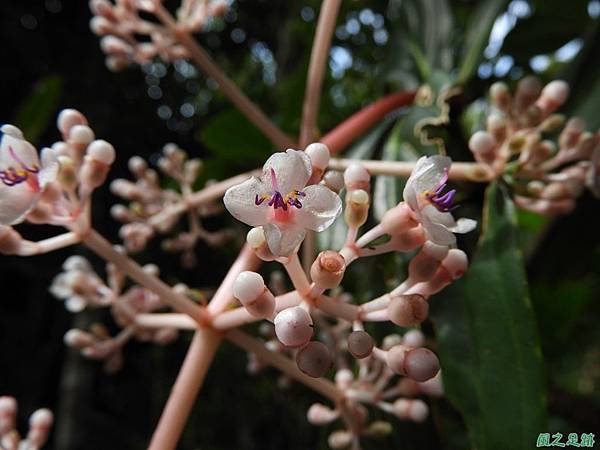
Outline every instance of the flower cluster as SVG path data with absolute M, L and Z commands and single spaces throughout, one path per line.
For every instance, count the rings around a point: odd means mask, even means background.
M 102 49 L 107 56 L 106 64 L 109 69 L 116 71 L 124 69 L 132 63 L 136 63 L 142 65 L 150 62 L 157 56 L 167 62 L 185 58 L 189 56 L 188 52 L 182 45 L 178 43 L 174 34 L 174 27 L 180 32 L 195 32 L 202 31 L 213 17 L 222 17 L 229 9 L 228 3 L 221 0 L 183 0 L 178 10 L 176 23 L 167 26 L 144 18 L 142 13 L 156 13 L 156 8 L 163 7 L 155 0 L 117 0 L 113 3 L 108 0 L 90 0 L 90 7 L 94 16 L 90 23 L 91 30 L 97 35 L 102 37 L 100 44 Z
M 164 346 L 178 337 L 177 329 L 166 327 L 154 329 L 141 328 L 135 324 L 136 317 L 140 314 L 166 309 L 166 305 L 157 295 L 148 290 L 136 285 L 125 289 L 126 276 L 111 264 L 107 264 L 107 283 L 103 281 L 86 259 L 80 256 L 71 256 L 63 264 L 63 272 L 56 276 L 49 290 L 57 298 L 65 301 L 65 306 L 70 312 L 77 313 L 87 308 L 109 308 L 116 325 L 122 329 L 116 336 L 111 336 L 105 326 L 94 322 L 88 331 L 73 328 L 66 333 L 64 340 L 68 346 L 81 350 L 82 355 L 90 359 L 103 360 L 105 369 L 111 373 L 118 371 L 122 364 L 122 348 L 132 338 L 142 342 L 153 342 Z M 149 273 L 157 274 L 158 270 L 155 265 L 147 265 L 143 269 Z
M 600 134 L 585 131 L 585 124 L 582 119 L 575 117 L 568 120 L 562 115 L 554 112 L 568 99 L 569 87 L 564 81 L 552 81 L 543 87 L 536 77 L 524 77 L 517 85 L 515 93 L 511 95 L 508 86 L 501 82 L 494 83 L 489 90 L 492 107 L 487 119 L 486 130 L 476 132 L 469 141 L 469 146 L 477 161 L 488 166 L 498 176 L 505 176 L 514 187 L 516 203 L 523 209 L 550 216 L 569 213 L 574 207 L 576 199 L 587 186 L 595 195 L 600 196 Z
M 39 409 L 33 412 L 29 418 L 29 429 L 27 434 L 24 439 L 22 438 L 17 430 L 17 414 L 18 406 L 15 398 L 3 395 L 0 399 L 0 448 L 8 450 L 29 450 L 40 449 L 47 442 L 54 419 L 51 411 L 47 409 Z
M 364 323 L 388 321 L 405 328 L 418 327 L 428 316 L 428 298 L 461 276 L 467 268 L 467 257 L 456 245 L 455 233 L 465 233 L 475 228 L 476 222 L 469 219 L 454 220 L 453 215 L 455 190 L 446 190 L 451 159 L 442 156 L 424 157 L 418 161 L 404 191 L 404 201 L 387 212 L 380 223 L 357 239 L 358 230 L 367 220 L 370 201 L 370 175 L 361 165 L 351 165 L 344 174 L 346 206 L 344 218 L 348 226 L 348 236 L 344 249 L 321 251 L 310 268 L 310 281 L 300 267 L 297 252 L 308 230 L 323 231 L 341 214 L 342 202 L 338 194 L 328 187 L 335 178 L 324 173 L 329 161 L 328 149 L 322 144 L 312 144 L 303 152 L 292 150 L 275 154 L 265 163 L 261 178 L 252 178 L 228 190 L 224 197 L 224 204 L 234 217 L 254 227 L 248 234 L 248 242 L 260 259 L 280 261 L 288 272 L 295 290 L 283 293 L 279 286 L 274 294 L 257 272 L 245 271 L 238 276 L 233 287 L 234 295 L 251 316 L 266 319 L 274 325 L 263 329 L 269 350 L 293 355 L 299 370 L 311 377 L 320 378 L 331 372 L 346 401 L 332 409 L 320 404 L 314 405 L 307 414 L 312 423 L 323 425 L 341 418 L 348 429 L 330 435 L 331 448 L 357 447 L 360 436 L 379 436 L 388 432 L 391 426 L 386 422 L 369 422 L 367 406 L 372 406 L 405 420 L 422 421 L 427 415 L 427 405 L 419 399 L 407 398 L 422 393 L 441 395 L 438 358 L 426 347 L 423 334 L 417 329 L 408 330 L 404 335 L 389 336 L 378 346 L 374 338 L 365 331 Z M 344 291 L 341 285 L 347 266 L 359 258 L 389 252 L 415 252 L 408 266 L 408 277 L 394 289 L 368 302 L 355 304 L 351 294 Z M 250 359 L 249 369 L 255 372 L 261 368 L 260 356 Z M 356 376 L 351 368 L 351 360 L 357 360 L 360 368 Z M 396 382 L 396 375 L 405 377 Z
M 177 182 L 178 189 L 164 188 L 165 183 L 159 177 L 158 173 L 149 167 L 145 160 L 137 156 L 129 159 L 129 168 L 136 180 L 115 179 L 111 184 L 111 189 L 114 194 L 128 201 L 129 205 L 116 204 L 111 209 L 112 216 L 124 224 L 119 233 L 128 252 L 137 252 L 143 250 L 156 231 L 162 234 L 169 232 L 178 224 L 183 216 L 187 217 L 188 231 L 179 231 L 176 236 L 162 241 L 162 247 L 165 251 L 182 252 L 182 264 L 186 267 L 194 266 L 196 261 L 194 249 L 200 239 L 212 247 L 220 246 L 232 238 L 232 233 L 226 229 L 210 231 L 203 227 L 201 219 L 210 217 L 222 212 L 222 206 L 215 202 L 204 203 L 194 208 L 177 208 L 178 204 L 193 204 L 193 188 L 202 168 L 202 161 L 198 159 L 189 159 L 186 153 L 174 144 L 167 144 L 163 149 L 162 155 L 158 162 L 158 168 L 168 179 Z

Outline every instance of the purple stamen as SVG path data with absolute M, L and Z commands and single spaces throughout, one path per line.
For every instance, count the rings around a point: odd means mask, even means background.
M 265 197 L 259 197 L 258 194 L 255 197 L 255 205 L 258 206 L 264 202 L 265 201 Z
M 449 212 L 455 209 L 458 206 L 453 206 L 454 201 L 456 193 L 456 190 L 451 190 L 444 194 L 442 194 L 445 189 L 447 185 L 448 178 L 448 169 L 445 169 L 444 175 L 436 187 L 433 192 L 426 192 L 425 195 L 432 205 L 437 209 L 442 212 Z

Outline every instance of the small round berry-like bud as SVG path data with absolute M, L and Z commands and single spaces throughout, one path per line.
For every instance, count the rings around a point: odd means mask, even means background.
M 262 227 L 255 227 L 250 230 L 247 234 L 246 239 L 248 243 L 253 249 L 257 249 L 266 244 L 266 238 Z
M 403 366 L 404 371 L 407 377 L 419 382 L 423 382 L 432 378 L 438 373 L 440 368 L 437 356 L 430 350 L 426 348 L 417 348 L 411 350 L 405 354 Z
M 367 192 L 365 190 L 361 189 L 356 189 L 351 192 L 348 197 L 348 201 L 357 205 L 364 205 L 369 203 L 369 196 Z
M 329 435 L 328 441 L 328 445 L 334 450 L 342 450 L 348 448 L 352 444 L 353 440 L 353 436 L 351 432 L 347 431 L 338 430 L 333 432 Z
M 138 156 L 132 156 L 128 161 L 128 167 L 130 171 L 134 174 L 138 176 L 142 175 L 148 167 L 147 163 L 142 157 Z
M 296 363 L 299 369 L 308 376 L 315 378 L 319 378 L 325 375 L 331 366 L 332 362 L 331 355 L 326 345 L 317 341 L 310 342 L 300 350 L 298 352 L 296 356 Z
M 348 350 L 354 357 L 358 359 L 362 359 L 370 356 L 373 350 L 374 346 L 374 342 L 372 337 L 366 332 L 362 330 L 356 330 L 351 333 L 348 337 L 347 342 Z
M 382 342 L 382 349 L 386 351 L 397 345 L 398 345 L 402 344 L 403 340 L 402 336 L 398 334 L 391 334 L 386 336 L 385 336 Z
M 421 400 L 417 399 L 398 399 L 393 404 L 395 416 L 402 420 L 410 420 L 416 422 L 423 422 L 427 417 L 429 410 L 427 404 Z
M 110 166 L 114 161 L 116 156 L 114 147 L 106 141 L 102 140 L 96 140 L 91 142 L 87 150 L 87 154 L 95 160 Z
M 106 179 L 110 166 L 102 162 L 98 161 L 89 155 L 87 155 L 81 168 L 80 173 L 80 181 L 82 192 L 87 194 L 104 183 Z
M 116 204 L 111 207 L 110 212 L 111 216 L 116 220 L 122 222 L 126 222 L 130 219 L 130 215 L 129 210 L 128 208 L 121 204 Z
M 309 313 L 301 307 L 298 306 L 285 309 L 278 313 L 274 320 L 275 332 L 280 342 L 286 346 L 291 347 L 299 347 L 305 345 L 310 339 L 313 333 L 313 322 Z
M 59 114 L 57 120 L 57 126 L 63 135 L 64 136 L 69 136 L 71 130 L 74 126 L 79 125 L 86 125 L 88 124 L 87 120 L 83 114 L 78 111 L 74 109 L 63 109 Z
M 507 111 L 510 107 L 511 102 L 511 98 L 510 91 L 506 83 L 501 82 L 497 82 L 492 84 L 489 90 L 492 103 L 499 109 L 503 111 Z
M 255 272 L 245 271 L 239 274 L 236 279 L 233 286 L 233 294 L 243 305 L 254 301 L 264 292 L 265 288 L 264 280 L 261 275 Z
M 327 406 L 320 403 L 314 403 L 309 409 L 307 413 L 307 418 L 310 423 L 317 426 L 323 426 L 328 424 L 335 420 L 339 417 L 339 412 L 330 408 Z
M 331 170 L 326 172 L 323 178 L 323 182 L 328 188 L 337 193 L 341 191 L 344 186 L 344 181 L 343 174 L 338 171 Z
M 429 305 L 428 304 L 424 297 L 418 294 L 411 294 L 407 295 L 392 296 L 391 300 L 388 306 L 388 314 L 391 321 L 398 326 L 407 327 L 418 325 L 427 318 Z
M 442 266 L 449 272 L 450 276 L 454 279 L 460 278 L 466 271 L 468 267 L 468 258 L 465 252 L 459 249 L 450 249 L 447 256 L 442 262 Z
M 349 388 L 354 380 L 354 375 L 350 369 L 341 369 L 336 372 L 335 377 L 335 382 L 338 387 L 343 390 Z
M 494 138 L 496 143 L 503 142 L 506 137 L 506 120 L 502 116 L 498 114 L 493 113 L 488 116 L 486 123 L 487 130 Z
M 404 366 L 406 355 L 411 349 L 403 345 L 396 345 L 388 350 L 386 356 L 386 362 L 388 366 L 394 373 L 402 375 L 406 374 Z
M 337 287 L 340 283 L 344 274 L 346 265 L 343 256 L 337 252 L 331 250 L 327 250 L 319 254 L 312 265 L 310 271 L 311 278 L 319 288 L 326 289 L 331 289 Z
M 346 187 L 349 191 L 355 189 L 359 189 L 368 190 L 370 182 L 370 175 L 366 168 L 362 165 L 358 163 L 352 163 L 344 172 L 344 182 Z
M 87 145 L 93 141 L 95 137 L 94 133 L 90 127 L 86 125 L 74 125 L 69 131 L 68 136 L 68 140 L 74 144 Z
M 53 415 L 51 411 L 45 408 L 41 409 L 35 411 L 30 417 L 29 422 L 29 426 L 35 428 L 41 427 L 42 428 L 48 428 L 52 425 L 53 421 Z
M 546 98 L 551 101 L 558 106 L 563 104 L 567 100 L 569 93 L 569 85 L 565 81 L 559 80 L 554 80 L 546 85 L 543 89 L 541 95 L 542 98 Z
M 407 332 L 403 335 L 402 341 L 403 345 L 413 348 L 417 348 L 423 346 L 425 342 L 425 336 L 420 330 L 416 329 L 412 329 Z
M 574 117 L 569 119 L 566 124 L 559 136 L 559 144 L 560 148 L 564 148 L 568 149 L 574 147 L 577 143 L 581 134 L 582 134 L 585 129 L 585 121 L 578 117 Z
M 492 153 L 496 145 L 494 138 L 491 134 L 485 131 L 478 131 L 472 135 L 469 141 L 469 148 L 473 153 L 482 155 Z
M 364 189 L 355 189 L 348 192 L 346 196 L 346 208 L 344 212 L 345 220 L 349 227 L 357 228 L 363 225 L 367 220 L 369 208 L 369 195 Z
M 64 336 L 63 340 L 65 344 L 69 347 L 80 349 L 87 347 L 94 344 L 96 340 L 91 334 L 81 330 L 77 329 L 70 329 Z
M 411 208 L 404 202 L 402 202 L 386 211 L 381 221 L 381 225 L 385 233 L 392 235 L 398 234 L 416 226 L 418 224 L 415 220 Z
M 317 169 L 324 170 L 328 166 L 330 157 L 330 152 L 328 148 L 325 144 L 319 143 L 313 143 L 306 147 L 305 152 L 310 158 L 313 167 L 316 167 Z
M 17 403 L 14 397 L 7 396 L 0 396 L 0 415 L 12 415 L 16 414 L 17 408 Z

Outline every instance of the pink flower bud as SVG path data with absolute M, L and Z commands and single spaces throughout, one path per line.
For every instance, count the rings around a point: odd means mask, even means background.
M 436 397 L 442 397 L 444 393 L 442 380 L 441 371 L 439 371 L 436 376 L 424 382 L 418 384 L 421 391 L 425 394 L 429 396 Z
M 468 267 L 468 258 L 465 252 L 459 249 L 450 249 L 446 258 L 442 262 L 442 266 L 448 271 L 453 280 L 461 277 L 466 271 Z
M 408 252 L 413 250 L 424 244 L 426 237 L 422 227 L 421 226 L 417 226 L 406 231 L 398 235 L 393 235 L 391 243 L 394 249 L 399 252 Z
M 78 329 L 70 329 L 64 336 L 63 340 L 66 346 L 74 348 L 82 349 L 92 345 L 96 342 L 96 338 L 91 334 Z
M 372 337 L 366 332 L 362 330 L 356 330 L 349 334 L 347 342 L 348 350 L 354 357 L 358 359 L 362 359 L 370 356 L 373 350 L 374 346 L 374 342 Z
M 416 226 L 417 224 L 411 209 L 405 202 L 402 202 L 386 211 L 381 221 L 381 225 L 386 234 L 393 235 L 402 233 Z
M 80 145 L 85 146 L 89 144 L 93 141 L 95 136 L 94 133 L 90 127 L 86 125 L 75 125 L 70 128 L 68 135 L 68 141 L 71 143 Z
M 388 366 L 394 373 L 402 375 L 406 374 L 404 366 L 406 355 L 411 349 L 403 345 L 396 345 L 388 350 L 386 356 L 386 362 Z
M 366 168 L 362 165 L 358 163 L 352 163 L 344 172 L 344 182 L 347 189 L 349 191 L 356 189 L 362 189 L 368 192 L 370 184 L 370 175 Z
M 79 125 L 87 125 L 88 122 L 84 115 L 78 111 L 74 109 L 63 109 L 59 114 L 57 120 L 57 127 L 65 137 L 69 136 L 70 131 L 74 126 Z
M 363 225 L 367 220 L 370 202 L 368 193 L 362 189 L 355 189 L 348 192 L 346 196 L 346 208 L 344 212 L 345 221 L 349 227 L 357 228 Z
M 385 336 L 385 337 L 382 342 L 382 349 L 387 351 L 388 350 L 397 345 L 398 345 L 402 344 L 403 340 L 402 336 L 398 334 L 392 334 Z
M 339 417 L 339 412 L 330 408 L 327 406 L 319 403 L 312 404 L 307 413 L 307 418 L 310 423 L 317 426 L 323 426 L 328 424 L 334 421 Z
M 344 257 L 337 252 L 328 250 L 319 254 L 312 265 L 310 270 L 310 274 L 313 281 L 319 288 L 326 289 L 331 289 L 337 287 L 340 283 L 343 277 L 346 268 Z
M 114 30 L 113 24 L 109 20 L 104 17 L 98 16 L 94 16 L 90 21 L 90 30 L 95 34 L 99 36 L 103 36 L 112 33 Z
M 403 345 L 414 348 L 422 347 L 425 342 L 425 336 L 420 330 L 414 329 L 405 333 L 402 340 Z
M 505 140 L 507 132 L 506 127 L 506 121 L 501 115 L 492 113 L 488 117 L 486 123 L 487 131 L 491 134 L 494 139 L 496 143 L 501 143 Z
M 352 384 L 354 380 L 354 375 L 350 369 L 341 369 L 336 372 L 335 377 L 335 382 L 338 387 L 343 390 L 348 389 Z
M 276 335 L 280 342 L 286 346 L 291 347 L 299 347 L 305 345 L 310 339 L 313 333 L 313 322 L 311 317 L 307 311 L 301 307 L 298 306 L 285 309 L 278 313 L 274 320 L 275 330 Z
M 100 40 L 100 44 L 102 51 L 108 55 L 113 55 L 119 57 L 125 57 L 130 55 L 134 52 L 132 46 L 127 43 L 122 39 L 119 38 L 112 35 L 108 35 L 110 36 L 105 36 Z
M 109 166 L 114 162 L 115 158 L 115 150 L 113 146 L 109 143 L 103 140 L 96 140 L 91 142 L 87 149 L 87 155 L 97 161 Z
M 272 293 L 265 286 L 263 278 L 257 273 L 248 271 L 244 271 L 238 275 L 234 283 L 233 290 L 234 295 L 251 314 L 258 317 L 272 317 L 275 310 L 275 299 Z
M 348 448 L 352 443 L 354 438 L 350 431 L 343 431 L 339 430 L 333 432 L 329 435 L 328 442 L 329 447 L 334 450 L 340 450 Z
M 247 234 L 246 238 L 247 242 L 250 246 L 255 252 L 258 257 L 264 261 L 272 261 L 277 258 L 271 251 L 268 246 L 265 235 L 263 227 L 255 227 L 250 230 Z
M 509 111 L 511 103 L 511 98 L 510 91 L 506 83 L 501 82 L 497 82 L 492 84 L 489 91 L 491 100 L 496 107 L 502 111 Z
M 329 163 L 330 156 L 330 152 L 328 148 L 325 144 L 319 143 L 313 143 L 306 147 L 305 152 L 310 158 L 313 167 L 324 171 L 327 167 Z
M 514 103 L 517 114 L 521 114 L 526 112 L 540 94 L 541 86 L 539 79 L 533 76 L 526 76 L 520 80 L 517 84 Z
M 332 361 L 330 353 L 326 345 L 317 341 L 310 342 L 300 350 L 298 352 L 296 356 L 296 364 L 301 371 L 310 377 L 317 378 L 324 376 L 332 365 Z
M 430 350 L 426 348 L 415 348 L 406 353 L 404 359 L 403 368 L 407 377 L 419 382 L 423 382 L 432 378 L 438 373 L 440 368 L 437 356 Z
M 409 278 L 413 281 L 418 282 L 431 280 L 440 265 L 440 261 L 437 259 L 431 256 L 426 252 L 421 251 L 414 256 L 409 263 L 408 270 Z
M 567 100 L 569 93 L 569 86 L 565 81 L 559 80 L 554 80 L 546 85 L 543 89 L 539 98 L 536 104 L 543 112 L 545 116 L 553 112 Z
M 566 124 L 559 136 L 559 144 L 560 148 L 569 149 L 575 147 L 581 135 L 585 129 L 585 121 L 578 117 L 572 117 Z
M 80 173 L 80 181 L 82 192 L 89 192 L 98 187 L 104 183 L 109 172 L 110 166 L 87 155 L 81 168 Z
M 53 422 L 53 415 L 51 411 L 47 409 L 39 409 L 34 412 L 30 417 L 29 422 L 29 426 L 32 428 L 40 428 L 47 429 L 51 427 Z
M 331 170 L 326 172 L 323 178 L 323 183 L 330 189 L 336 193 L 340 192 L 344 186 L 344 180 L 342 172 L 336 171 Z
M 390 303 L 388 306 L 388 314 L 391 321 L 398 326 L 407 327 L 418 325 L 428 317 L 428 304 L 424 297 L 418 294 L 412 294 L 410 295 L 404 295 L 392 296 Z
M 427 417 L 429 411 L 427 405 L 423 401 L 416 399 L 399 399 L 395 401 L 393 406 L 395 415 L 402 420 L 410 420 L 416 422 L 423 422 Z

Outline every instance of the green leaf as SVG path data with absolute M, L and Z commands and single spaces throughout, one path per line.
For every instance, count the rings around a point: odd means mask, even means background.
M 477 8 L 471 17 L 465 35 L 465 40 L 464 44 L 465 49 L 463 58 L 459 66 L 458 82 L 462 84 L 466 83 L 475 72 L 483 56 L 483 51 L 488 43 L 491 30 L 496 19 L 499 15 L 506 7 L 508 0 L 487 0 L 479 3 Z
M 35 85 L 31 93 L 21 105 L 15 116 L 14 121 L 15 125 L 21 129 L 28 141 L 37 144 L 41 136 L 54 116 L 58 107 L 62 91 L 63 80 L 61 76 L 55 75 L 49 75 L 39 80 Z
M 540 345 L 530 300 L 523 260 L 519 247 L 515 206 L 501 185 L 493 182 L 487 189 L 483 231 L 478 250 L 466 275 L 432 301 L 432 310 L 447 397 L 462 414 L 469 430 L 473 448 L 480 450 L 529 450 L 534 448 L 537 435 L 546 428 L 544 377 Z
M 218 157 L 228 161 L 243 162 L 262 162 L 270 155 L 272 147 L 271 143 L 262 134 L 242 113 L 233 109 L 221 113 L 209 121 L 202 129 L 200 133 L 200 140 L 207 147 Z

